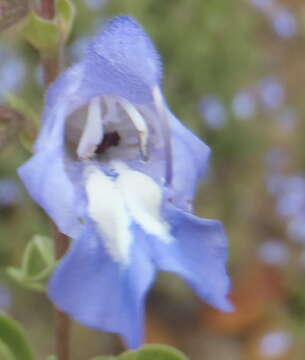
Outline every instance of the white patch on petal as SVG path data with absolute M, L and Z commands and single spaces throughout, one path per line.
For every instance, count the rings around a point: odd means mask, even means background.
M 113 167 L 119 175 L 115 180 L 106 175 L 95 166 L 92 165 L 87 167 L 85 173 L 89 215 L 96 224 L 99 232 L 101 233 L 106 248 L 114 260 L 127 265 L 129 261 L 129 252 L 133 239 L 131 227 L 133 221 L 139 225 L 146 233 L 154 236 L 160 240 L 168 243 L 175 240 L 170 233 L 170 227 L 168 223 L 161 218 L 162 192 L 160 186 L 150 177 L 138 171 L 133 170 L 121 162 L 113 162 Z
M 88 159 L 93 156 L 96 149 L 103 139 L 103 127 L 102 118 L 101 105 L 99 97 L 95 97 L 89 102 L 86 124 L 80 139 L 77 149 L 77 154 L 80 159 Z
M 162 192 L 160 186 L 150 177 L 138 171 L 132 170 L 122 163 L 115 163 L 114 166 L 115 170 L 120 174 L 116 181 L 118 187 L 122 194 L 126 206 L 130 213 L 133 220 L 141 226 L 146 233 L 156 236 L 159 239 L 168 243 L 174 240 L 170 233 L 170 225 L 162 219 L 160 213 L 162 202 Z
M 117 188 L 115 181 L 112 180 L 96 167 L 90 165 L 86 170 L 86 190 L 88 198 L 88 209 L 90 217 L 96 222 L 98 229 L 102 234 L 105 242 L 105 246 L 114 260 L 127 264 L 129 260 L 129 250 L 133 240 L 131 230 L 130 232 L 131 219 L 124 204 L 121 194 Z

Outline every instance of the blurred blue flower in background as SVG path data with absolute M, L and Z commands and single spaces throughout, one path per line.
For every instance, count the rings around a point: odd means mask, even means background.
M 221 223 L 215 220 L 201 219 L 192 214 L 194 196 L 199 182 L 205 172 L 210 149 L 183 125 L 170 111 L 160 90 L 161 70 L 160 59 L 151 41 L 141 27 L 131 17 L 123 16 L 114 19 L 90 43 L 84 59 L 61 75 L 48 91 L 45 108 L 43 126 L 36 144 L 34 156 L 20 168 L 19 173 L 32 197 L 43 207 L 62 232 L 74 239 L 72 246 L 54 273 L 49 286 L 49 296 L 59 308 L 87 326 L 120 334 L 131 348 L 138 347 L 143 342 L 145 297 L 158 270 L 173 272 L 183 277 L 204 300 L 223 311 L 231 311 L 232 307 L 227 297 L 230 283 L 226 273 L 227 251 L 227 240 Z
M 273 76 L 269 76 L 262 80 L 259 85 L 258 89 L 259 93 L 259 96 L 263 106 L 270 110 L 276 110 L 281 106 L 282 106 L 284 101 L 285 95 L 285 90 L 283 85 L 281 81 L 278 77 Z
M 15 53 L 9 46 L 2 44 L 0 50 L 0 60 L 1 58 L 0 67 L 0 84 L 1 82 L 0 91 L 0 103 L 4 101 L 6 93 L 16 92 L 22 85 L 25 78 L 26 68 L 25 64 L 21 57 L 15 54 Z
M 265 13 L 269 11 L 274 4 L 274 0 L 249 0 L 252 5 L 257 9 Z
M 290 10 L 283 6 L 281 6 L 279 2 L 274 0 L 249 0 L 252 5 L 258 10 L 264 14 L 271 25 L 273 30 L 279 37 L 288 39 L 294 37 L 298 31 L 298 27 L 296 18 L 294 14 Z
M 263 336 L 260 342 L 260 347 L 259 345 L 260 352 L 264 357 L 271 358 L 277 358 L 286 354 L 291 347 L 293 343 L 293 338 L 292 334 L 284 330 L 278 329 L 280 330 L 273 331 L 268 333 Z
M 301 212 L 291 219 L 288 224 L 287 231 L 290 238 L 296 242 L 299 243 L 305 244 L 305 206 L 302 208 L 302 212 Z
M 12 207 L 18 205 L 22 198 L 21 192 L 20 188 L 15 180 L 10 178 L 4 178 L 0 179 L 0 207 Z
M 269 265 L 273 265 L 280 266 L 286 265 L 289 257 L 289 252 L 286 246 L 279 241 L 280 240 L 271 239 L 266 241 L 265 241 L 259 246 L 258 251 L 258 256 L 261 261 Z
M 279 8 L 275 13 L 270 16 L 270 20 L 273 28 L 277 35 L 283 38 L 289 38 L 294 37 L 297 33 L 297 23 L 295 15 L 287 9 L 285 8 Z
M 242 90 L 235 95 L 232 102 L 232 110 L 235 116 L 240 119 L 248 119 L 254 116 L 255 116 L 256 108 L 256 101 L 253 93 L 249 90 Z
M 92 10 L 97 10 L 102 8 L 107 4 L 109 0 L 85 0 L 86 5 Z
M 217 130 L 223 128 L 226 123 L 227 119 L 227 114 L 226 109 L 224 105 L 216 95 L 210 95 L 203 97 L 199 105 L 199 108 L 202 118 L 209 128 Z
M 2 311 L 6 311 L 10 310 L 12 303 L 12 296 L 10 291 L 7 286 L 3 285 L 5 284 L 0 284 L 0 310 Z
M 279 215 L 285 218 L 296 216 L 300 211 L 304 210 L 305 200 L 305 188 L 303 182 L 297 183 L 295 182 L 293 186 L 291 186 L 289 178 L 283 185 L 282 189 L 283 192 L 278 194 L 277 201 L 277 211 Z

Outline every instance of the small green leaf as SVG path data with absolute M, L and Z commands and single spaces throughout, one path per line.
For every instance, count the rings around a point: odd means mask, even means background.
M 30 121 L 38 127 L 39 125 L 39 115 L 20 97 L 8 92 L 6 92 L 4 96 L 5 96 L 5 99 L 11 107 L 17 110 L 22 114 L 24 115 L 24 117 Z
M 11 107 L 15 109 L 23 115 L 25 120 L 25 123 L 19 133 L 19 139 L 23 146 L 30 152 L 32 152 L 32 147 L 36 138 L 38 133 L 39 123 L 39 117 L 37 113 L 21 98 L 17 96 L 10 93 L 6 93 L 5 98 L 8 103 Z
M 98 356 L 98 357 L 91 359 L 94 360 L 118 360 L 118 358 L 113 356 Z
M 17 283 L 29 289 L 36 291 L 44 291 L 46 283 L 56 263 L 54 252 L 53 243 L 51 239 L 45 236 L 35 235 L 31 241 L 28 244 L 24 253 L 22 261 L 22 265 L 20 269 L 9 267 L 7 270 L 8 275 Z
M 26 275 L 31 278 L 41 278 L 41 273 L 45 274 L 44 273 L 46 268 L 48 269 L 55 265 L 55 258 L 54 254 L 53 241 L 49 237 L 40 235 L 35 235 L 28 245 L 25 251 L 22 263 L 22 267 Z
M 128 351 L 119 356 L 118 360 L 188 360 L 186 356 L 183 353 L 176 349 L 168 346 L 162 345 L 145 345 L 140 349 L 136 351 Z
M 17 360 L 15 356 L 12 353 L 6 344 L 0 340 L 0 359 L 5 360 Z
M 57 0 L 57 21 L 62 34 L 65 40 L 67 39 L 71 31 L 75 16 L 75 9 L 74 4 L 70 1 L 72 0 Z
M 26 40 L 34 47 L 40 51 L 47 52 L 51 52 L 57 49 L 58 45 L 60 42 L 60 36 L 58 28 L 55 22 L 47 20 L 43 18 L 38 15 L 33 11 L 31 11 L 26 23 L 22 29 L 22 33 Z
M 0 313 L 0 340 L 9 350 L 6 355 L 9 356 L 9 351 L 12 355 L 11 358 L 7 356 L 7 359 L 26 360 L 34 360 L 34 356 L 31 348 L 28 342 L 25 334 L 25 330 L 14 320 L 4 313 Z
M 22 270 L 12 267 L 8 267 L 6 270 L 10 278 L 18 284 L 30 290 L 41 292 L 45 291 L 45 285 L 38 282 L 33 282 L 25 276 L 25 275 L 22 271 Z

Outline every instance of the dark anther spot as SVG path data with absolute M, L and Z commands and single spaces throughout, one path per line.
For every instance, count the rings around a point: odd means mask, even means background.
M 100 154 L 104 152 L 109 148 L 113 146 L 118 146 L 120 141 L 120 136 L 117 131 L 113 131 L 105 134 L 103 140 L 98 146 L 95 152 L 96 154 Z

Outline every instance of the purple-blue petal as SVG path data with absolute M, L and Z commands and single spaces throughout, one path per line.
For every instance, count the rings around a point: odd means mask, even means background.
M 59 152 L 43 152 L 34 156 L 21 167 L 18 172 L 30 195 L 46 212 L 56 224 L 62 232 L 69 236 L 73 237 L 79 232 L 81 225 L 77 217 L 75 196 L 74 189 L 65 171 L 62 156 Z
M 100 95 L 106 93 L 123 97 L 134 103 L 143 103 L 152 100 L 151 89 L 155 86 L 159 85 L 162 74 L 160 58 L 150 39 L 142 27 L 131 16 L 118 16 L 110 21 L 105 27 L 102 32 L 95 37 L 89 46 L 85 59 L 85 66 L 84 87 L 93 96 Z
M 154 278 L 155 271 L 144 244 L 141 239 L 137 239 L 131 250 L 131 260 L 129 265 L 123 266 L 113 261 L 105 251 L 102 244 L 102 240 L 93 229 L 88 228 L 75 242 L 56 270 L 49 284 L 49 297 L 59 308 L 84 325 L 100 330 L 116 333 L 122 336 L 130 348 L 137 348 L 144 342 L 144 320 L 145 296 Z
M 79 205 L 76 198 L 75 189 L 67 173 L 65 164 L 64 143 L 63 145 L 64 137 L 65 119 L 66 113 L 65 106 L 58 106 L 57 110 L 47 114 L 43 126 L 36 144 L 36 154 L 23 165 L 19 168 L 18 173 L 32 198 L 42 207 L 56 224 L 62 232 L 69 236 L 74 237 L 80 232 L 81 224 L 78 218 L 77 209 Z
M 181 123 L 181 122 L 173 116 L 171 122 L 172 140 L 173 178 L 169 196 L 171 197 L 174 204 L 180 208 L 190 211 L 192 210 L 192 204 L 199 182 L 205 174 L 210 154 L 210 148 Z
M 222 225 L 219 221 L 199 218 L 190 214 L 174 208 L 168 207 L 166 211 L 166 218 L 172 229 L 172 234 L 176 241 L 167 244 L 155 239 L 153 242 L 154 261 L 159 269 L 164 271 L 173 272 L 179 275 L 187 281 L 197 293 L 201 297 L 212 306 L 224 311 L 232 311 L 232 306 L 230 302 L 227 298 L 230 288 L 230 282 L 226 271 L 227 255 L 227 239 L 223 229 Z

